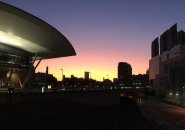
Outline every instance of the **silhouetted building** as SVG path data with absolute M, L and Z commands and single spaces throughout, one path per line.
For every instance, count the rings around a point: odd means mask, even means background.
M 90 72 L 84 72 L 84 79 L 89 79 L 90 77 Z
M 116 84 L 118 83 L 118 78 L 113 78 L 113 83 Z
M 168 49 L 167 47 L 168 51 L 169 50 L 174 47 L 174 45 L 178 44 L 177 41 L 177 24 L 174 24 L 168 31 L 167 42 L 168 46 L 167 44 Z
M 140 74 L 136 75 L 133 75 L 132 78 L 132 86 L 136 88 L 137 87 L 148 87 L 149 85 L 149 75 L 145 74 Z
M 161 54 L 167 50 L 169 50 L 174 47 L 174 45 L 178 44 L 177 39 L 177 24 L 174 24 L 171 28 L 163 33 L 160 37 L 160 54 Z
M 151 46 L 152 49 L 151 51 L 152 55 L 151 53 L 152 57 L 159 55 L 159 45 L 158 38 L 156 38 L 152 43 L 152 48 Z
M 146 75 L 149 75 L 149 67 L 146 71 Z
M 63 81 L 63 85 L 64 85 L 63 87 L 68 91 L 86 91 L 91 90 L 89 91 L 96 90 L 101 87 L 102 87 L 103 83 L 101 83 L 95 80 L 91 79 L 78 78 L 73 75 L 72 74 L 71 78 L 67 78 L 67 76 Z
M 131 65 L 125 62 L 119 62 L 118 67 L 118 82 L 121 86 L 121 84 L 125 86 L 130 86 L 131 84 L 132 70 Z
M 35 79 L 35 83 L 34 81 L 35 85 L 33 85 L 38 87 L 39 86 L 45 86 L 53 84 L 56 84 L 57 83 L 57 79 L 51 74 L 48 74 L 39 72 L 34 74 Z
M 110 89 L 108 88 L 112 86 L 112 84 L 111 80 L 107 79 L 104 79 L 102 83 L 105 88 L 106 89 Z
M 166 46 L 168 46 L 167 42 L 168 30 L 164 32 L 160 37 L 160 54 L 161 54 L 166 51 L 168 47 Z
M 171 27 L 171 28 L 161 35 L 160 44 L 160 55 L 152 56 L 149 62 L 149 72 L 150 86 L 156 91 L 161 91 L 169 96 L 176 95 L 180 97 L 180 96 L 185 95 L 185 93 L 183 94 L 183 88 L 185 85 L 185 39 L 185 35 L 184 31 L 180 30 L 182 31 L 177 32 L 177 26 L 176 24 Z
M 46 68 L 46 76 L 48 73 L 48 65 Z
M 64 76 L 63 74 L 63 80 L 66 78 L 65 74 Z
M 178 32 L 178 44 L 182 44 L 185 45 L 185 32 L 182 30 Z

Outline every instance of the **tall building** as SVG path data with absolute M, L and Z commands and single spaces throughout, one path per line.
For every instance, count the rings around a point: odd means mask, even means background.
M 132 71 L 131 65 L 125 62 L 119 62 L 118 67 L 118 82 L 119 84 L 123 84 L 125 86 L 131 86 Z
M 178 37 L 177 32 L 177 24 L 174 24 L 168 31 L 168 35 L 167 40 L 168 48 L 167 49 L 169 50 L 175 46 L 177 43 L 178 45 L 177 40 L 177 35 Z
M 84 72 L 84 79 L 89 79 L 90 77 L 90 72 Z
M 167 41 L 168 30 L 164 32 L 160 37 L 160 54 L 161 54 L 166 51 L 168 47 L 166 46 L 168 46 Z
M 158 38 L 156 38 L 152 43 L 152 48 L 151 53 L 152 57 L 157 56 L 159 53 L 159 45 Z
M 149 62 L 149 72 L 150 86 L 156 91 L 162 91 L 166 93 L 168 98 L 169 93 L 171 95 L 169 96 L 176 95 L 181 95 L 185 96 L 184 88 L 185 86 L 185 32 L 181 30 L 182 31 L 177 32 L 177 24 L 175 24 L 168 30 L 163 33 L 160 38 L 160 54 L 156 55 L 152 55 L 151 58 Z M 153 41 L 152 43 L 152 52 L 156 52 L 155 51 L 153 47 Z

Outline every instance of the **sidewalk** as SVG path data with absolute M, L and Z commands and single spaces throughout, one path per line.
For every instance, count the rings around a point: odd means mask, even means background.
M 155 129 L 164 130 L 164 129 L 173 130 L 178 130 L 180 129 L 176 126 L 175 122 L 173 122 L 170 118 L 165 116 L 163 109 L 166 109 L 167 112 L 169 107 L 175 109 L 177 109 L 184 112 L 185 114 L 185 109 L 181 108 L 171 105 L 161 102 L 153 101 L 144 101 L 142 102 L 138 102 L 138 104 L 140 108 L 141 111 L 148 121 L 152 124 Z M 161 110 L 155 109 L 158 107 L 159 108 L 161 108 Z M 156 106 L 157 106 L 157 107 L 153 107 Z

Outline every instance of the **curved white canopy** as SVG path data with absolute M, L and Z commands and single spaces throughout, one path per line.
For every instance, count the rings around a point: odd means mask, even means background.
M 11 48 L 12 47 L 27 53 L 34 55 L 38 52 L 39 56 L 45 59 L 52 58 L 62 57 L 76 55 L 74 48 L 72 46 L 68 40 L 58 31 L 53 27 L 47 23 L 40 19 L 22 10 L 7 4 L 0 2 L 0 45 L 7 46 Z M 11 49 L 9 50 L 3 50 L 0 47 L 0 51 L 6 51 L 7 53 L 11 53 Z

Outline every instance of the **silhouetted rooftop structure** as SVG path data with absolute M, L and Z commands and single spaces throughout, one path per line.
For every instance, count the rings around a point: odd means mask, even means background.
M 132 69 L 131 65 L 125 62 L 119 62 L 118 65 L 118 80 L 119 84 L 123 84 L 125 86 L 130 86 L 131 84 L 132 70 Z
M 152 54 L 151 53 L 152 57 L 159 55 L 159 47 L 158 36 L 152 43 L 152 50 L 151 52 Z

